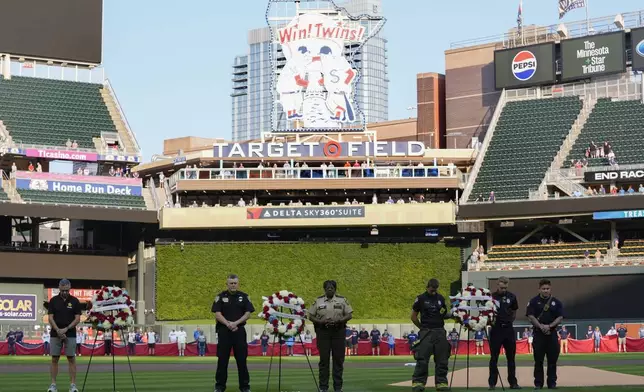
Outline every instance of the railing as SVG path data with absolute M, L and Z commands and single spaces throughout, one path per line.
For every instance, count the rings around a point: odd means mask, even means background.
M 584 258 L 553 260 L 529 261 L 508 261 L 504 262 L 486 261 L 482 262 L 478 261 L 468 261 L 468 271 L 475 271 L 502 270 L 521 270 L 544 269 L 578 268 L 599 267 L 632 266 L 644 265 L 644 258 L 640 257 L 617 256 L 606 254 L 601 257 L 599 261 L 591 254 L 588 259 Z
M 169 180 L 170 187 L 175 186 L 177 181 L 182 180 L 269 180 L 296 179 L 311 179 L 315 180 L 357 178 L 398 178 L 402 179 L 417 178 L 461 178 L 462 174 L 458 168 L 453 166 L 405 167 L 378 166 L 369 168 L 343 167 L 309 167 L 279 168 L 270 167 L 264 168 L 234 168 L 212 169 L 182 169 L 173 174 Z
M 20 199 L 20 196 L 14 186 L 13 186 L 10 178 L 4 171 L 0 170 L 2 173 L 2 187 L 7 194 L 10 200 L 10 202 L 13 202 L 13 200 Z
M 603 166 L 596 166 L 576 168 L 577 167 L 563 168 L 560 169 L 559 174 L 563 177 L 575 179 L 583 179 L 586 172 L 601 172 L 617 170 L 623 171 L 632 170 L 644 170 L 644 164 L 630 164 L 626 165 L 610 166 L 611 165 Z
M 151 176 L 148 180 L 147 187 L 148 191 L 151 193 L 154 205 L 156 211 L 159 211 L 160 207 L 160 203 L 159 203 L 156 191 L 156 187 L 154 181 L 154 180 Z
M 532 87 L 510 90 L 507 91 L 507 101 L 513 101 L 531 99 L 576 96 L 588 97 L 596 99 L 601 98 L 615 98 L 625 100 L 632 100 L 641 99 L 642 95 L 641 80 L 641 75 L 621 74 L 617 76 L 613 75 L 598 78 L 589 83 L 581 82 L 563 84 L 538 87 Z
M 34 144 L 25 144 L 18 140 L 14 140 L 14 146 L 21 149 L 38 149 L 45 150 L 49 149 L 50 150 L 67 151 L 82 152 L 96 154 L 102 154 L 105 152 L 96 149 L 80 148 L 75 148 L 64 146 L 57 145 L 57 146 L 46 145 Z
M 591 198 L 603 198 L 630 197 L 634 197 L 639 196 L 644 197 L 644 193 L 635 192 L 631 194 L 626 192 L 624 195 L 616 194 L 597 194 L 589 195 L 585 193 L 586 189 L 584 187 L 584 192 L 581 197 L 567 196 L 562 197 L 560 196 L 550 196 L 544 197 L 543 194 L 539 195 L 535 189 L 529 190 L 529 195 L 535 194 L 534 199 L 530 196 L 526 199 L 527 198 L 512 199 L 498 200 L 498 199 L 493 202 L 487 200 L 476 202 L 476 201 L 467 203 L 473 206 L 473 204 L 480 205 L 497 204 L 508 203 L 523 202 L 535 200 L 555 200 L 568 199 Z
M 493 43 L 502 43 L 504 47 L 508 48 L 530 44 L 555 41 L 559 39 L 558 28 L 558 24 L 547 26 L 524 26 L 523 31 L 523 38 L 519 37 L 517 30 L 512 28 L 511 32 L 484 37 L 456 42 L 450 44 L 450 49 L 455 49 L 478 45 Z M 589 22 L 592 29 L 590 34 L 597 33 L 596 34 L 619 30 L 614 24 L 615 16 L 609 16 L 591 19 Z M 629 29 L 644 26 L 644 11 L 636 11 L 634 12 L 622 13 L 624 20 L 624 28 Z M 587 20 L 565 23 L 568 30 L 569 38 L 581 37 L 589 35 Z
M 173 205 L 173 199 L 171 185 L 172 178 L 165 178 L 162 185 L 166 199 L 166 203 L 170 204 L 168 205 Z M 176 176 L 174 183 L 176 187 Z
M 479 171 L 483 163 L 484 158 L 494 133 L 496 127 L 506 102 L 507 97 L 506 90 L 503 90 L 499 99 L 493 116 L 484 139 L 483 144 L 480 149 L 474 165 L 472 169 L 468 174 L 468 180 L 462 195 L 460 203 L 461 204 L 467 203 L 468 199 L 470 196 Z
M 111 85 L 109 78 L 105 79 L 104 86 L 106 86 L 109 92 L 112 96 L 116 105 L 116 107 L 125 125 L 126 130 L 131 141 L 133 145 L 136 149 L 136 151 L 131 153 L 136 153 L 140 154 L 141 150 L 140 146 L 136 137 L 132 131 L 128 121 L 122 109 L 122 107 L 114 90 Z

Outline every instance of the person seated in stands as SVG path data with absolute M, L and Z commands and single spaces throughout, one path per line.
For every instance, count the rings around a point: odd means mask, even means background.
M 405 204 L 405 202 L 403 198 L 402 197 L 398 199 L 397 204 Z
M 611 184 L 609 193 L 612 195 L 617 195 L 618 190 L 617 189 L 613 184 L 612 186 Z
M 349 199 L 350 198 L 346 198 L 346 201 L 345 199 L 344 205 L 351 205 L 351 203 Z
M 351 204 L 354 205 L 358 205 L 359 203 L 356 198 L 354 198 Z
M 629 185 L 627 190 L 625 191 L 629 194 L 634 194 L 635 192 L 635 190 L 631 187 L 633 186 Z
M 40 162 L 37 162 L 36 168 L 36 172 L 42 173 L 43 169 L 42 170 L 42 166 Z
M 591 158 L 590 146 L 589 148 L 588 146 L 585 150 L 584 154 L 585 158 Z
M 76 149 L 78 148 L 78 144 L 76 140 L 75 139 L 72 143 L 72 149 Z
M 625 195 L 626 192 L 625 191 L 622 185 L 619 189 L 619 195 Z
M 588 196 L 592 196 L 593 194 L 593 189 L 592 187 L 588 187 L 588 188 L 585 193 Z
M 71 140 L 68 137 L 68 139 L 65 145 L 66 145 L 67 148 L 71 148 L 72 144 Z
M 240 198 L 237 204 L 238 207 L 245 207 L 246 205 L 246 203 L 243 198 Z
M 190 208 L 197 208 L 198 206 L 197 201 L 196 203 L 196 199 L 190 206 Z
M 28 171 L 33 172 L 35 170 L 34 167 L 33 163 L 30 160 L 28 167 Z
M 494 191 L 491 191 L 489 196 L 488 201 L 494 203 L 495 201 L 495 195 Z
M 541 244 L 543 245 L 547 245 L 548 241 L 546 237 L 542 237 L 541 240 Z
M 203 201 L 202 206 L 200 207 L 204 208 L 209 207 L 207 203 L 205 202 L 207 201 Z
M 642 194 L 643 192 L 644 194 L 644 185 L 640 184 L 638 190 L 638 192 Z
M 392 197 L 390 196 L 389 196 L 385 203 L 388 204 L 393 204 L 395 203 Z
M 552 245 L 556 244 L 555 243 L 555 241 L 553 237 L 551 236 L 549 240 L 549 244 Z
M 599 190 L 600 191 L 598 191 L 600 195 L 604 195 L 606 194 L 606 190 L 604 186 L 605 185 L 600 185 Z
M 599 263 L 601 260 L 602 254 L 600 250 L 598 248 L 597 251 L 595 253 L 595 257 L 597 262 Z
M 581 197 L 584 195 L 578 190 L 576 190 L 574 191 L 572 196 L 575 197 Z
M 378 198 L 376 194 L 374 192 L 372 199 L 372 204 L 378 204 Z
M 586 249 L 584 253 L 584 257 L 586 261 L 587 259 L 588 261 L 590 253 L 589 250 Z

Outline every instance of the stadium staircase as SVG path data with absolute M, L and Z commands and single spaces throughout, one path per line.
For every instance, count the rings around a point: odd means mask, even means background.
M 467 203 L 469 199 L 486 154 L 493 136 L 498 122 L 504 107 L 507 100 L 506 90 L 504 89 L 502 92 L 496 107 L 481 148 L 474 165 L 468 176 L 468 180 L 463 192 L 461 199 L 461 203 Z
M 142 195 L 147 209 L 157 211 L 159 210 L 159 204 L 156 190 L 154 187 L 154 182 L 152 178 L 150 178 L 147 183 L 147 187 L 142 188 Z M 149 186 L 152 185 L 152 187 Z
M 10 201 L 14 203 L 22 203 L 23 201 L 21 197 L 16 190 L 8 176 L 2 171 L 2 186 L 0 189 L 0 201 Z
M 538 195 L 546 195 L 547 189 L 547 185 L 551 185 L 555 186 L 569 196 L 573 196 L 575 192 L 585 193 L 585 188 L 578 183 L 571 180 L 567 177 L 562 175 L 561 168 L 564 163 L 582 131 L 597 102 L 597 98 L 586 96 L 583 100 L 583 107 L 576 121 L 572 126 L 570 131 L 563 143 L 557 155 L 553 160 L 550 167 L 535 196 L 538 198 Z
M 597 102 L 566 160 L 562 163 L 562 167 L 571 168 L 571 160 L 576 160 L 584 158 L 585 151 L 592 140 L 598 145 L 606 141 L 610 142 L 615 153 L 617 162 L 621 165 L 642 164 L 642 151 L 644 151 L 644 104 L 639 100 L 614 101 L 610 98 L 601 98 Z M 588 167 L 608 165 L 606 158 L 588 158 Z
M 503 106 L 498 120 L 494 125 L 494 132 L 487 137 L 490 141 L 482 158 L 480 169 L 470 180 L 475 181 L 467 200 L 472 202 L 479 195 L 486 199 L 493 190 L 497 200 L 516 200 L 529 198 L 531 190 L 537 190 L 542 182 L 553 160 L 557 155 L 568 136 L 573 125 L 577 120 L 582 109 L 582 102 L 578 96 L 567 97 L 510 101 Z
M 597 241 L 593 242 L 571 243 L 552 244 L 544 245 L 539 244 L 531 245 L 496 245 L 489 251 L 486 262 L 511 262 L 534 261 L 576 259 L 581 259 L 585 258 L 585 251 L 589 250 L 589 258 L 595 258 L 595 252 L 599 249 L 603 257 L 607 254 L 610 243 L 609 241 Z M 642 244 L 642 250 L 644 253 L 644 241 Z
M 101 94 L 114 124 L 115 124 L 118 135 L 123 143 L 123 148 L 126 153 L 133 154 L 137 154 L 141 151 L 134 135 L 126 123 L 115 94 L 108 80 L 105 84 L 104 88 L 101 89 Z
M 0 76 L 0 117 L 15 144 L 46 146 L 64 146 L 68 140 L 77 141 L 79 148 L 95 149 L 93 138 L 100 137 L 102 132 L 116 132 L 116 128 L 101 94 L 102 85 L 99 84 L 27 77 L 13 76 L 10 80 Z
M 80 193 L 72 192 L 59 192 L 23 189 L 18 191 L 23 200 L 28 203 L 53 204 L 62 205 L 96 206 L 118 208 L 135 209 L 139 210 L 146 209 L 146 203 L 143 197 L 138 196 L 113 195 Z

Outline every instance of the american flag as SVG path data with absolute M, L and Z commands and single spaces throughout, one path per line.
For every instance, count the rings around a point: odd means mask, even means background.
M 562 19 L 565 15 L 566 13 L 570 11 L 578 8 L 582 8 L 586 6 L 585 1 L 586 0 L 559 0 L 559 18 Z

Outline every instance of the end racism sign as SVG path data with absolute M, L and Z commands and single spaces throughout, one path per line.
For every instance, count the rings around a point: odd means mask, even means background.
M 599 171 L 588 171 L 584 173 L 584 179 L 586 183 L 599 182 L 626 181 L 631 180 L 640 180 L 644 179 L 644 170 L 640 169 L 634 170 L 621 170 Z
M 215 143 L 213 153 L 215 158 L 290 158 L 313 157 L 324 158 L 353 157 L 366 157 L 370 156 L 379 157 L 422 157 L 425 153 L 425 144 L 417 141 L 401 142 L 341 142 L 329 141 L 327 142 L 275 143 Z
M 313 219 L 336 218 L 365 218 L 365 206 L 335 206 L 333 207 L 304 207 L 282 208 L 273 208 L 269 207 L 251 208 L 247 208 L 247 219 Z
M 5 321 L 36 321 L 37 315 L 36 304 L 37 300 L 36 295 L 26 294 L 0 294 L 0 322 Z

